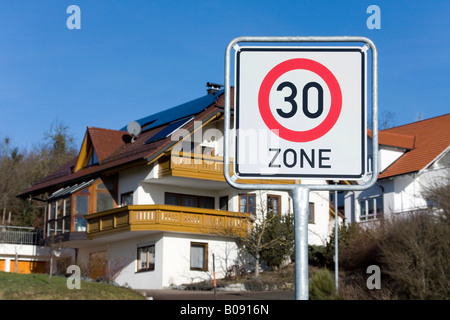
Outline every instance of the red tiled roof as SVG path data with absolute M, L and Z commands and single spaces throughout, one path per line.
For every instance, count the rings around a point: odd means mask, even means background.
M 383 131 L 379 131 L 378 138 L 379 142 L 378 140 L 379 145 L 383 145 L 397 147 L 407 149 L 413 149 L 414 147 L 415 137 L 414 135 L 394 133 L 395 132 L 388 132 L 385 130 Z M 372 137 L 372 130 L 368 130 L 368 135 L 371 139 Z
M 129 140 L 129 134 L 123 131 L 92 127 L 87 127 L 87 133 L 88 133 L 100 164 L 106 159 L 116 150 L 121 146 L 125 145 L 126 141 Z
M 450 114 L 446 114 L 441 116 L 416 122 L 409 124 L 380 131 L 380 142 L 382 134 L 396 143 L 406 148 L 408 144 L 407 142 L 411 143 L 411 136 L 415 137 L 412 149 L 408 151 L 379 175 L 379 179 L 419 171 L 423 169 L 439 156 L 444 150 L 450 146 Z
M 146 144 L 146 141 L 167 126 L 166 124 L 159 127 L 143 132 L 137 136 L 133 143 L 131 137 L 127 132 L 100 128 L 88 127 L 87 131 L 90 136 L 93 146 L 97 153 L 99 164 L 83 168 L 75 172 L 72 170 L 77 162 L 77 157 L 50 175 L 21 193 L 18 197 L 26 197 L 56 190 L 69 184 L 97 177 L 102 173 L 118 171 L 122 166 L 143 163 L 147 163 L 156 158 L 178 141 L 172 141 L 170 136 L 160 140 Z M 184 129 L 189 130 L 193 129 L 195 121 L 205 121 L 219 113 L 222 106 L 219 101 L 217 101 L 195 116 L 194 119 L 183 126 Z

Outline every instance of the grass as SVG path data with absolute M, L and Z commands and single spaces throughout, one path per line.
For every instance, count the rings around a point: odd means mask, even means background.
M 139 293 L 126 288 L 114 286 L 110 284 L 94 282 L 81 281 L 81 289 L 67 289 L 67 278 L 58 276 L 53 276 L 50 282 L 47 274 L 20 274 L 0 272 L 0 300 L 143 300 L 146 298 Z

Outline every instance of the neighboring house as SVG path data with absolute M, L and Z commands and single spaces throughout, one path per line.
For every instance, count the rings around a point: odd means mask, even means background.
M 345 194 L 345 213 L 346 223 L 365 222 L 419 210 L 425 209 L 433 204 L 428 203 L 422 194 L 425 189 L 446 181 L 450 175 L 450 113 L 441 116 L 379 131 L 379 174 L 377 183 L 370 189 L 359 192 L 349 192 Z M 372 149 L 372 134 L 369 130 L 369 137 L 368 150 Z
M 33 228 L 9 226 L 0 225 L 0 271 L 20 273 L 44 273 L 48 271 L 48 261 L 50 257 L 50 249 L 43 245 L 43 240 L 41 232 Z
M 223 175 L 223 117 L 224 91 L 211 88 L 205 96 L 136 121 L 129 134 L 126 124 L 120 131 L 88 127 L 78 156 L 69 163 L 21 194 L 21 198 L 40 197 L 47 202 L 45 224 L 47 243 L 64 251 L 57 260 L 60 266 L 76 264 L 93 279 L 100 277 L 112 279 L 119 284 L 139 289 L 157 289 L 211 278 L 214 253 L 217 278 L 223 277 L 233 265 L 242 264 L 236 245 L 229 232 L 237 233 L 246 231 L 251 222 L 261 209 L 283 214 L 292 211 L 292 201 L 287 191 L 236 190 L 227 184 Z M 310 198 L 310 244 L 324 244 L 329 234 L 330 214 L 328 192 L 312 192 Z M 283 180 L 276 183 L 301 183 L 294 180 Z

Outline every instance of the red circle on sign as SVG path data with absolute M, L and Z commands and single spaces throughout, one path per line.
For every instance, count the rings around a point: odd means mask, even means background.
M 342 102 L 342 93 L 338 82 L 330 70 L 318 62 L 309 59 L 297 58 L 282 62 L 270 70 L 270 71 L 263 80 L 258 95 L 258 102 L 260 113 L 267 127 L 276 133 L 279 137 L 292 142 L 307 142 L 318 139 L 330 131 L 337 121 L 341 112 Z M 274 117 L 270 109 L 269 98 L 270 92 L 276 80 L 285 73 L 296 69 L 308 70 L 317 74 L 324 80 L 330 90 L 331 98 L 331 103 L 329 112 L 325 119 L 317 126 L 309 130 L 301 131 L 296 131 L 283 127 Z

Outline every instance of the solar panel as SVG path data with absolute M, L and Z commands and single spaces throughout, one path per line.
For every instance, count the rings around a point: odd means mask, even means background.
M 221 94 L 223 94 L 224 90 L 220 90 L 213 94 L 209 94 L 199 98 L 152 115 L 136 120 L 141 126 L 143 128 L 141 133 L 157 127 L 168 123 L 173 122 L 179 119 L 183 119 L 187 117 L 198 113 L 202 111 L 209 106 L 215 102 Z M 126 131 L 128 127 L 124 126 L 121 130 Z
M 91 185 L 94 180 L 95 179 L 91 179 L 90 181 L 79 183 L 81 184 L 75 184 L 75 185 L 64 188 L 62 188 L 50 195 L 47 200 L 48 201 L 58 198 L 66 196 L 72 194 L 81 189 L 90 185 Z
M 147 140 L 145 143 L 146 144 L 165 138 L 169 136 L 181 127 L 193 119 L 193 117 L 187 117 L 189 118 L 184 118 L 173 122 L 168 125 L 163 129 Z

